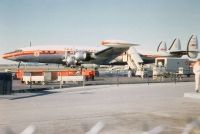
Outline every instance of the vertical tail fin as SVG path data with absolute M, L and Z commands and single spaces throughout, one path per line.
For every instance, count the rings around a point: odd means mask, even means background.
M 158 46 L 157 51 L 158 52 L 163 51 L 167 51 L 167 49 L 166 42 L 162 41 L 161 41 Z
M 177 39 L 173 39 L 175 40 L 173 41 L 171 47 L 170 45 L 169 51 L 177 51 L 181 50 L 181 44 L 179 38 L 175 38 Z
M 192 58 L 196 58 L 198 55 L 198 40 L 196 35 L 192 35 L 189 40 L 187 46 L 187 53 L 188 57 Z

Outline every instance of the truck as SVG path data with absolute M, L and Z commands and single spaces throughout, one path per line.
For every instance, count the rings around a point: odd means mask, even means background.
M 165 71 L 169 73 L 181 73 L 183 75 L 187 75 L 188 77 L 191 73 L 191 71 L 189 59 L 183 58 L 178 58 L 166 57 L 164 58 L 156 58 L 155 61 L 155 67 L 161 68 L 165 68 Z

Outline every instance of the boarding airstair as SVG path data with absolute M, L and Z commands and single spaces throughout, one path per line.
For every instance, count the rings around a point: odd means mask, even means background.
M 141 69 L 143 62 L 142 58 L 140 56 L 137 52 L 135 48 L 134 47 L 130 47 L 127 54 L 128 54 L 127 63 L 129 67 L 133 70 L 136 70 Z

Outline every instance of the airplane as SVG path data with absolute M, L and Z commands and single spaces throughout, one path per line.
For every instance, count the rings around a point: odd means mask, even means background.
M 110 61 L 129 49 L 129 47 L 133 46 L 137 46 L 139 44 L 135 44 L 119 40 L 109 40 L 109 43 L 106 43 L 102 45 L 109 47 L 107 48 L 99 51 L 92 49 L 83 49 L 79 50 L 79 49 L 70 48 L 67 46 L 34 46 L 17 49 L 17 50 L 3 54 L 2 58 L 9 60 L 20 62 L 24 62 L 45 63 L 51 63 L 62 64 L 68 66 L 75 66 L 80 65 L 83 63 L 108 65 Z
M 70 48 L 66 46 L 34 46 L 18 49 L 12 52 L 6 53 L 1 56 L 5 59 L 20 62 L 18 63 L 25 62 L 50 63 L 62 64 L 68 66 L 79 66 L 85 64 L 109 65 L 121 65 L 130 64 L 129 61 L 132 61 L 138 64 L 146 64 L 155 62 L 155 58 L 160 57 L 180 57 L 187 54 L 189 58 L 196 58 L 199 52 L 198 47 L 198 41 L 196 35 L 192 35 L 189 40 L 187 45 L 187 49 L 182 51 L 180 41 L 178 38 L 175 39 L 168 50 L 165 42 L 161 41 L 157 48 L 157 52 L 153 53 L 139 53 L 134 47 L 140 45 L 132 43 L 126 41 L 118 40 L 106 40 L 102 41 L 102 45 L 108 47 L 99 51 L 95 50 L 91 50 L 81 49 L 81 50 Z

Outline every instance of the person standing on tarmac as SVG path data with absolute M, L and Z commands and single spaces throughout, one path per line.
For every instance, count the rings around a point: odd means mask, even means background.
M 193 71 L 195 75 L 195 92 L 197 92 L 197 94 L 200 90 L 200 58 L 198 59 L 197 60 L 194 65 L 193 67 Z

